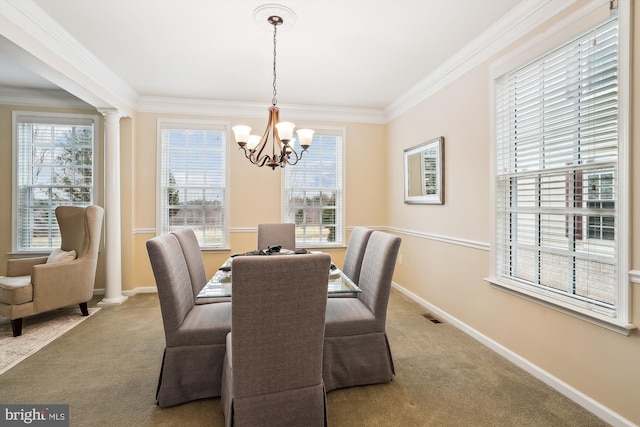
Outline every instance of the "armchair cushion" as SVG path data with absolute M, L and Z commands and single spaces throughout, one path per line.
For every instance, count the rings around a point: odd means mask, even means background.
M 31 301 L 33 297 L 33 287 L 31 283 L 31 276 L 17 276 L 15 277 L 0 277 L 0 303 L 8 304 L 12 305 L 25 303 Z
M 72 261 L 76 259 L 76 250 L 66 251 L 61 250 L 63 249 L 55 248 L 51 253 L 48 258 L 46 263 L 48 264 L 63 263 Z

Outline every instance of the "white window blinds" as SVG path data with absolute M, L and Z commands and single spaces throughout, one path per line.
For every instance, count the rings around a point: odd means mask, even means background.
M 227 244 L 227 192 L 226 127 L 221 124 L 169 122 L 160 121 L 159 125 L 160 143 L 160 188 L 159 201 L 160 233 L 164 234 L 182 228 L 190 228 L 194 230 L 201 247 L 222 248 Z
M 299 246 L 327 246 L 343 244 L 344 238 L 343 211 L 344 207 L 343 194 L 343 139 L 342 132 L 333 132 L 324 130 L 315 134 L 311 146 L 296 165 L 288 166 L 284 169 L 284 192 L 283 209 L 285 222 L 294 222 L 296 226 L 296 239 Z
M 617 318 L 619 282 L 617 260 L 618 225 L 617 220 L 618 156 L 618 22 L 615 18 L 521 68 L 506 74 L 496 81 L 496 276 L 503 281 L 527 288 L 545 298 L 578 307 L 584 311 Z
M 14 113 L 16 166 L 15 174 L 16 192 L 16 234 L 15 243 L 17 251 L 29 251 L 48 250 L 60 246 L 60 235 L 54 209 L 60 205 L 88 206 L 94 203 L 94 156 L 95 130 L 97 123 L 97 116 L 29 113 Z

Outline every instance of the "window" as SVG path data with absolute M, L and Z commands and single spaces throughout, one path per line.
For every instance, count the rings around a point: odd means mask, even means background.
M 227 133 L 225 124 L 197 122 L 159 121 L 160 150 L 159 185 L 159 233 L 162 234 L 184 228 L 190 228 L 194 231 L 202 248 L 225 248 L 228 244 L 228 234 L 227 153 Z
M 519 69 L 509 72 L 496 80 L 496 171 L 495 216 L 496 220 L 495 265 L 495 282 L 538 299 L 613 323 L 625 324 L 628 320 L 624 309 L 626 277 L 621 271 L 619 261 L 626 237 L 620 234 L 619 188 L 626 187 L 627 177 L 620 173 L 619 151 L 623 146 L 618 134 L 619 122 L 618 19 L 613 19 Z
M 613 172 L 603 172 L 601 173 L 592 173 L 588 175 L 587 187 L 586 192 L 587 208 L 601 211 L 607 210 L 613 210 L 615 206 L 613 191 Z M 609 240 L 613 241 L 615 236 L 615 216 L 588 216 L 588 238 L 594 239 Z
M 298 246 L 331 246 L 344 244 L 344 233 L 343 216 L 344 204 L 343 197 L 344 193 L 343 184 L 343 131 L 320 130 L 314 135 L 311 147 L 296 165 L 284 167 L 284 192 L 283 209 L 285 222 L 294 222 L 296 226 L 296 238 Z
M 90 115 L 47 114 L 22 112 L 13 112 L 14 134 L 15 171 L 14 180 L 16 184 L 14 210 L 16 228 L 14 235 L 14 248 L 18 251 L 47 251 L 60 246 L 60 234 L 55 214 L 55 208 L 60 205 L 88 206 L 95 203 L 95 139 L 98 117 Z

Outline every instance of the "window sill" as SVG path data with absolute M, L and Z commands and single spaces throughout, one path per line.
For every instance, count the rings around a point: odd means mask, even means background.
M 12 259 L 25 258 L 38 257 L 49 256 L 52 250 L 53 249 L 43 249 L 45 250 L 27 251 L 20 251 L 10 252 L 6 254 Z
M 201 252 L 205 253 L 224 252 L 230 252 L 231 250 L 231 248 L 215 247 L 208 247 L 204 246 L 206 247 L 200 247 L 201 251 Z
M 494 278 L 485 278 L 494 288 L 525 299 L 579 319 L 623 335 L 628 336 L 631 330 L 636 329 L 635 325 L 602 315 L 575 307 L 561 301 L 548 298 L 528 289 Z
M 345 245 L 341 243 L 337 243 L 339 244 L 300 244 L 299 247 L 302 248 L 309 250 L 319 250 L 336 249 L 334 250 L 346 249 Z

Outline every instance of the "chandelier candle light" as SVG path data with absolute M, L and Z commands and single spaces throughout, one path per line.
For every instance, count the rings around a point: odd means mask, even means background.
M 270 166 L 274 171 L 276 167 L 284 167 L 288 165 L 294 165 L 300 160 L 311 144 L 314 133 L 312 129 L 298 129 L 297 134 L 302 151 L 296 151 L 294 147 L 296 139 L 292 136 L 296 124 L 289 122 L 279 122 L 279 110 L 277 106 L 276 73 L 276 44 L 277 28 L 285 22 L 281 16 L 270 14 L 267 19 L 268 23 L 273 26 L 273 92 L 272 105 L 268 108 L 269 114 L 267 126 L 262 137 L 251 133 L 251 127 L 244 125 L 239 125 L 232 127 L 236 141 L 245 154 L 246 158 L 259 167 Z M 276 5 L 266 5 L 257 9 L 254 14 L 257 18 L 266 8 L 273 9 Z M 293 11 L 282 6 L 277 6 L 278 9 L 283 8 L 283 11 L 294 17 Z

